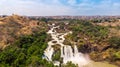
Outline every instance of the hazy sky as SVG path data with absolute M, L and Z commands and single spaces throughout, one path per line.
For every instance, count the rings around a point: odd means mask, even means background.
M 32 15 L 37 16 L 43 16 L 64 15 L 120 15 L 120 0 L 0 0 L 0 15 L 10 15 L 14 13 L 16 14 L 23 15 L 34 16 Z

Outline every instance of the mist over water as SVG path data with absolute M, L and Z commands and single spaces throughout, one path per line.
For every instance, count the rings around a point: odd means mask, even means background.
M 78 64 L 79 67 L 83 66 L 89 63 L 90 61 L 90 59 L 86 56 L 80 52 L 79 53 L 76 45 L 75 44 L 73 49 L 72 47 L 68 45 L 64 45 L 63 43 L 65 39 L 64 36 L 66 36 L 68 34 L 72 34 L 72 32 L 71 31 L 66 33 L 57 33 L 55 29 L 55 28 L 59 28 L 59 26 L 55 27 L 54 28 L 54 24 L 50 26 L 52 27 L 51 28 L 48 32 L 48 34 L 50 34 L 51 35 L 53 40 L 52 40 L 48 42 L 48 46 L 46 50 L 45 51 L 44 55 L 45 55 L 47 60 L 50 61 L 52 61 L 52 56 L 54 52 L 54 50 L 52 46 L 53 45 L 59 44 L 61 49 L 61 58 L 63 58 L 63 63 L 65 64 L 70 61 L 75 64 Z M 61 63 L 58 61 L 53 64 L 58 65 Z M 56 43 L 53 43 L 53 41 L 56 41 Z M 62 39 L 59 39 L 60 38 Z
M 116 66 L 108 64 L 109 63 L 95 62 L 91 60 L 90 59 L 88 55 L 86 54 L 82 54 L 84 53 L 79 52 L 77 47 L 75 44 L 73 48 L 71 46 L 63 44 L 64 40 L 65 40 L 64 36 L 66 36 L 68 34 L 72 34 L 72 32 L 71 31 L 66 33 L 59 33 L 54 29 L 59 28 L 59 26 L 55 26 L 55 24 L 51 24 L 53 25 L 49 25 L 51 29 L 50 29 L 47 33 L 51 35 L 52 39 L 52 40 L 48 42 L 48 46 L 44 52 L 45 57 L 43 57 L 49 61 L 51 61 L 55 64 L 53 65 L 58 65 L 59 66 L 60 65 L 60 61 L 54 61 L 53 62 L 52 57 L 55 51 L 53 47 L 51 46 L 56 45 L 54 46 L 60 45 L 61 56 L 60 57 L 62 58 L 63 62 L 63 64 L 67 64 L 66 63 L 71 61 L 72 63 L 76 64 L 80 67 L 101 67 L 102 64 L 102 67 L 116 67 Z M 56 43 L 53 42 L 56 41 Z
M 65 64 L 69 61 L 70 61 L 75 64 L 79 64 L 77 65 L 80 67 L 87 65 L 90 61 L 90 59 L 86 56 L 80 52 L 79 53 L 76 45 L 74 45 L 74 53 L 72 50 L 71 46 L 66 45 L 64 46 L 64 51 L 62 51 L 63 49 L 61 50 L 62 52 L 61 55 L 62 53 L 61 57 L 63 57 L 63 63 L 65 63 Z M 64 54 L 63 55 L 63 53 L 64 53 Z

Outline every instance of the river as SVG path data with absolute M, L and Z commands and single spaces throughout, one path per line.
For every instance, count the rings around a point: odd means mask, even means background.
M 51 61 L 55 64 L 53 65 L 58 65 L 59 67 L 60 63 L 59 61 L 54 61 L 52 60 L 52 56 L 55 51 L 53 47 L 51 46 L 56 45 L 60 44 L 58 45 L 60 45 L 61 54 L 61 58 L 63 58 L 63 64 L 65 64 L 69 61 L 70 61 L 75 64 L 78 64 L 79 67 L 117 67 L 117 66 L 110 64 L 102 62 L 95 62 L 91 60 L 90 60 L 89 56 L 78 51 L 78 49 L 76 45 L 75 44 L 73 49 L 71 46 L 63 44 L 64 40 L 65 40 L 64 36 L 66 36 L 68 34 L 72 34 L 72 31 L 64 33 L 58 33 L 56 30 L 56 28 L 59 28 L 59 26 L 55 26 L 55 24 L 49 25 L 50 27 L 50 29 L 47 33 L 51 35 L 52 39 L 52 40 L 48 42 L 48 46 L 44 52 L 45 57 L 44 58 L 49 61 Z M 56 43 L 53 42 L 57 41 L 56 42 Z

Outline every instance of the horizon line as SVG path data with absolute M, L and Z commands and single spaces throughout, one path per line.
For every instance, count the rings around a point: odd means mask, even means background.
M 21 16 L 39 16 L 44 17 L 57 16 L 74 16 L 72 17 L 77 16 L 120 16 L 120 15 L 26 15 L 14 14 L 0 14 L 0 16 L 5 16 L 3 15 L 8 16 L 16 15 Z

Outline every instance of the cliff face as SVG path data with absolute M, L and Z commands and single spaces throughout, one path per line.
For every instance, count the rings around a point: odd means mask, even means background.
M 19 36 L 32 34 L 34 32 L 40 30 L 37 28 L 43 29 L 42 26 L 42 25 L 46 25 L 36 20 L 29 19 L 29 18 L 16 15 L 11 15 L 13 16 L 0 17 L 0 49 L 3 49 L 8 45 L 14 42 L 12 41 L 15 41 L 15 38 L 16 40 Z

